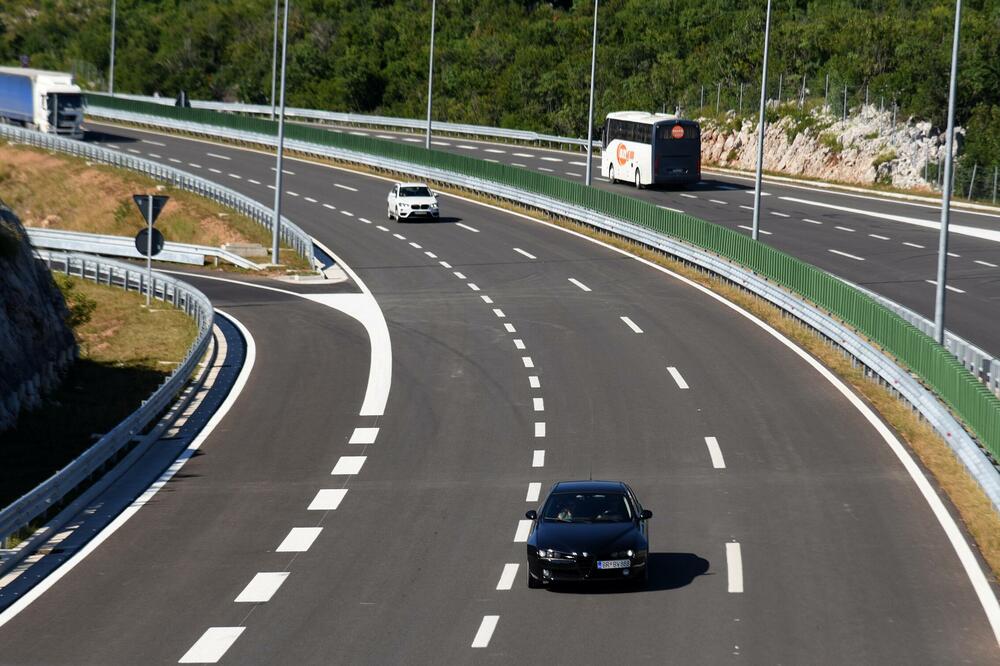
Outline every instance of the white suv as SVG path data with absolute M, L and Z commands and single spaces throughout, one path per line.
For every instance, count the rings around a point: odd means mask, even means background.
M 431 191 L 425 183 L 397 183 L 393 187 L 387 198 L 388 207 L 386 216 L 397 221 L 415 216 L 425 216 L 438 218 L 439 211 L 436 194 Z

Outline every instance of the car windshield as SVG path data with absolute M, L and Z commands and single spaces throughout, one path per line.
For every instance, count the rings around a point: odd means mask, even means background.
M 609 522 L 628 522 L 632 520 L 631 509 L 623 493 L 614 493 L 575 492 L 577 493 L 556 493 L 550 496 L 542 512 L 544 521 L 582 523 Z
M 432 196 L 428 188 L 424 186 L 406 186 L 400 188 L 399 197 L 428 197 Z

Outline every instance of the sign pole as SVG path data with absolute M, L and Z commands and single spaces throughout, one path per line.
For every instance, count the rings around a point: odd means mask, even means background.
M 151 262 L 153 231 L 153 195 L 148 196 L 147 224 L 147 276 L 146 305 L 149 309 L 151 302 L 152 278 Z
M 759 112 L 757 159 L 755 178 L 752 235 L 753 240 L 758 240 L 759 236 L 760 206 L 764 141 L 764 136 L 766 125 L 766 94 L 768 59 L 769 31 L 771 8 L 771 0 L 768 0 L 765 27 L 761 92 Z

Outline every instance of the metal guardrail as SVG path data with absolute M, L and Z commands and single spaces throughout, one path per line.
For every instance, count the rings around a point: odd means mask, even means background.
M 176 278 L 154 272 L 151 293 L 155 298 L 172 304 L 194 318 L 198 326 L 198 334 L 184 359 L 164 382 L 140 407 L 83 453 L 34 489 L 0 511 L 0 543 L 60 503 L 63 498 L 104 465 L 165 410 L 184 387 L 207 348 L 211 338 L 215 310 L 207 297 L 198 290 Z M 143 292 L 150 287 L 144 267 L 102 258 L 68 253 L 42 251 L 35 253 L 49 265 L 51 270 L 81 277 L 99 283 Z
M 0 124 L 0 137 L 40 148 L 66 153 L 89 160 L 135 171 L 165 182 L 179 188 L 213 200 L 252 219 L 269 230 L 273 229 L 273 209 L 231 189 L 176 168 L 81 141 L 69 139 L 12 126 Z M 313 266 L 315 262 L 311 237 L 282 215 L 281 239 Z
M 1000 361 L 987 352 L 949 331 L 945 331 L 945 339 L 944 346 L 989 388 L 995 394 L 1000 396 Z M 889 299 L 863 287 L 844 280 L 844 282 L 865 293 L 929 336 L 933 336 L 935 332 L 934 322 L 911 310 Z
M 145 257 L 136 250 L 134 239 L 129 237 L 94 234 L 53 229 L 25 227 L 33 247 L 43 249 L 144 259 Z M 239 267 L 254 270 L 262 270 L 261 266 L 241 256 L 216 247 L 172 242 L 165 242 L 162 251 L 154 257 L 158 261 L 162 261 L 202 266 L 206 256 L 224 260 Z
M 558 198 L 462 173 L 339 147 L 286 138 L 286 149 L 411 175 L 491 195 L 584 223 L 659 249 L 722 276 L 762 297 L 811 326 L 870 369 L 879 379 L 913 406 L 951 447 L 991 500 L 995 510 L 1000 511 L 1000 474 L 985 452 L 945 405 L 908 370 L 902 367 L 853 329 L 819 307 L 743 265 L 648 227 L 594 211 Z M 91 107 L 90 114 L 112 119 L 226 138 L 245 143 L 275 145 L 274 136 L 227 127 L 115 109 Z M 638 206 L 641 202 L 636 201 L 625 206 Z
M 586 148 L 586 139 L 550 135 L 524 130 L 500 128 L 479 125 L 442 122 L 432 122 L 432 130 L 442 133 L 497 138 L 528 143 L 546 143 L 552 145 L 572 145 Z M 427 120 L 326 111 L 302 108 L 286 107 L 285 112 L 286 117 L 341 124 L 405 129 L 424 132 Z M 266 105 L 190 100 L 191 108 L 255 115 L 270 116 L 273 107 Z M 116 93 L 113 97 L 160 104 L 164 106 L 175 106 L 175 100 L 171 98 Z M 88 95 L 112 97 L 104 93 L 88 92 Z M 600 148 L 600 141 L 593 141 L 594 148 Z

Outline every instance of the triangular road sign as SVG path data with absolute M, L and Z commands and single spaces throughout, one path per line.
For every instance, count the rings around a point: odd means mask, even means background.
M 144 222 L 148 222 L 149 218 L 149 209 L 150 195 L 136 194 L 133 198 L 143 217 Z M 169 197 L 164 195 L 152 195 L 153 206 L 152 215 L 152 220 L 154 223 L 162 211 Z

